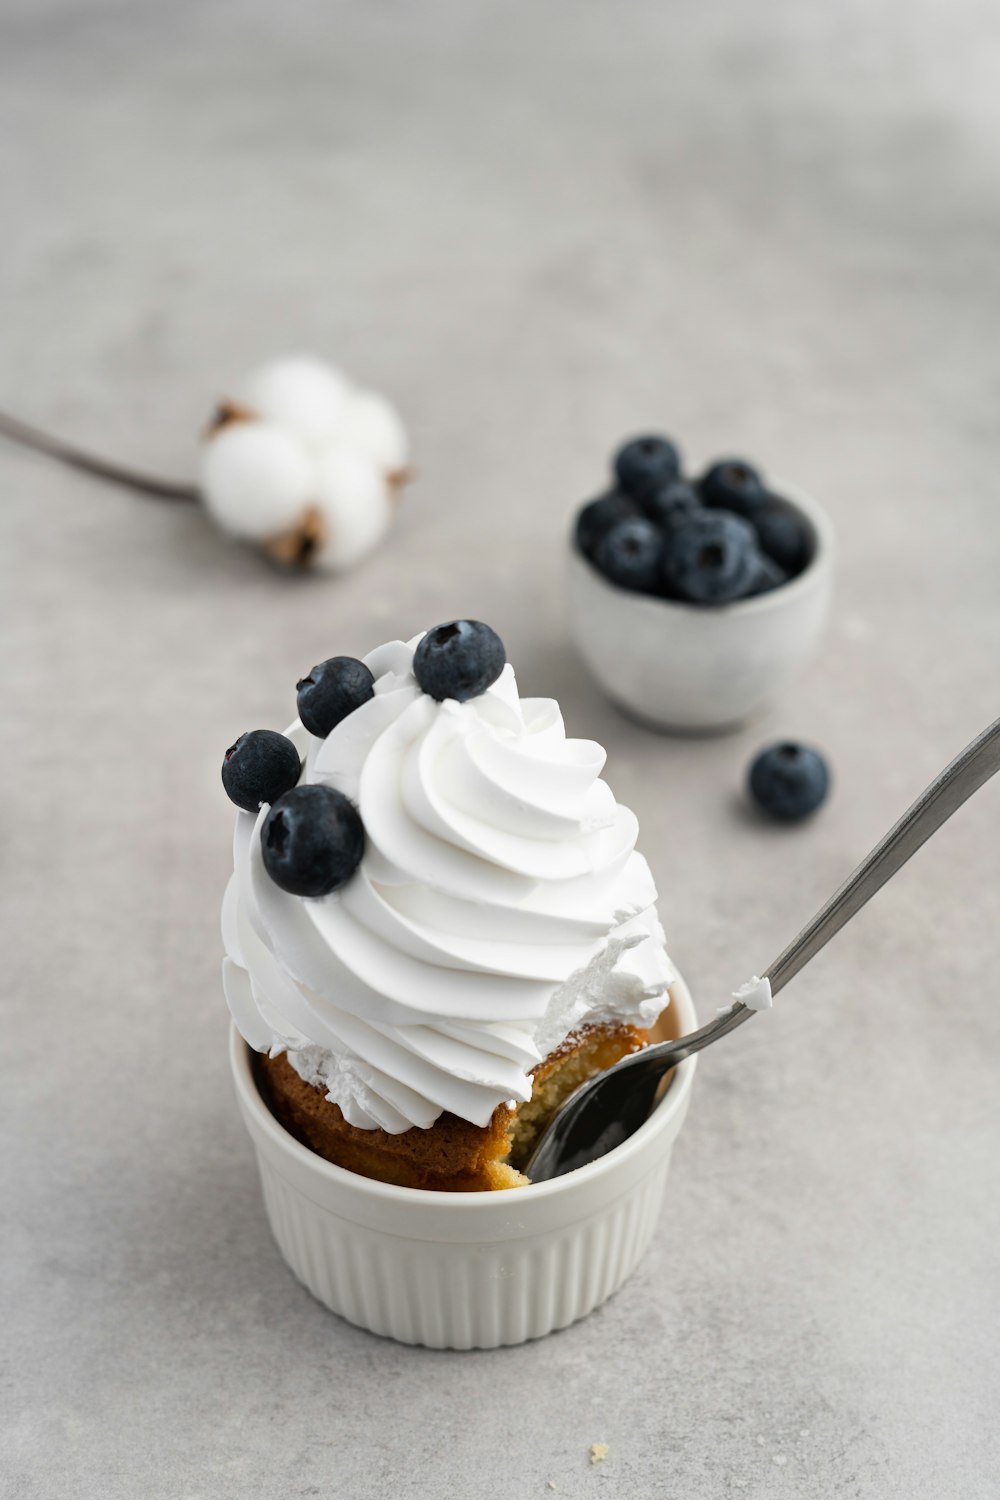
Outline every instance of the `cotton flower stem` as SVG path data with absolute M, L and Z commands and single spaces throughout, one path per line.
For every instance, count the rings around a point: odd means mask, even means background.
M 174 481 L 147 474 L 91 454 L 46 433 L 0 410 L 0 434 L 19 444 L 51 457 L 68 466 L 139 493 L 159 498 L 182 501 L 199 501 L 199 489 L 193 484 Z

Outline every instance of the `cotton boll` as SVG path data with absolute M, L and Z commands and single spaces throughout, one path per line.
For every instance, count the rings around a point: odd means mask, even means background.
M 248 376 L 239 393 L 240 397 L 254 412 L 281 425 L 299 437 L 310 449 L 319 450 L 329 446 L 336 438 L 345 416 L 351 392 L 350 383 L 336 368 L 324 361 L 310 356 L 295 356 L 270 361 Z
M 396 410 L 384 397 L 374 391 L 356 391 L 349 399 L 339 434 L 339 445 L 347 447 L 369 458 L 386 473 L 399 472 L 406 467 L 409 456 L 409 444 L 406 431 Z
M 351 567 L 376 546 L 388 530 L 392 520 L 392 506 L 385 474 L 368 459 L 349 449 L 337 448 L 327 453 L 320 463 L 315 498 L 326 524 L 327 536 L 314 557 L 315 566 L 330 571 L 342 571 Z
M 224 427 L 207 441 L 201 459 L 200 487 L 205 506 L 218 525 L 234 535 L 256 540 L 268 538 L 293 526 L 315 492 L 315 467 L 296 438 L 272 423 L 261 421 L 236 421 Z
M 224 530 L 257 541 L 277 562 L 293 567 L 346 570 L 376 546 L 390 526 L 394 514 L 393 490 L 406 476 L 408 440 L 400 418 L 389 402 L 375 392 L 359 391 L 334 367 L 310 355 L 275 359 L 253 371 L 219 411 L 215 433 L 208 439 L 201 464 L 201 489 L 207 510 Z

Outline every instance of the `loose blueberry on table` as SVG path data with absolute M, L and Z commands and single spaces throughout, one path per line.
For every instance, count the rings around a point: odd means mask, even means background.
M 823 757 L 816 749 L 791 741 L 785 741 L 768 747 L 755 758 L 749 769 L 748 784 L 751 797 L 761 811 L 774 819 L 785 822 L 798 821 L 814 813 L 826 799 L 830 782 L 829 770 Z
M 719 606 L 769 593 L 797 577 L 812 560 L 816 540 L 810 523 L 793 503 L 769 491 L 758 469 L 740 457 L 716 461 L 697 482 L 684 478 L 679 450 L 668 437 L 649 434 L 626 442 L 611 460 L 615 487 L 583 507 L 577 515 L 574 532 L 577 549 L 611 583 L 625 590 L 703 607 Z

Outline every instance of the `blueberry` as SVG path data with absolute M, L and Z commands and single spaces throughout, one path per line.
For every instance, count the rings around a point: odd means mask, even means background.
M 349 714 L 374 696 L 374 678 L 369 669 L 359 660 L 346 656 L 338 656 L 326 660 L 312 668 L 308 674 L 297 683 L 297 708 L 304 727 L 315 736 L 324 737 Z
M 692 486 L 683 480 L 677 479 L 658 489 L 645 498 L 643 507 L 648 517 L 659 525 L 671 526 L 687 519 L 703 508 L 699 497 Z
M 788 576 L 797 576 L 809 562 L 813 547 L 813 539 L 809 524 L 800 512 L 788 502 L 770 494 L 763 505 L 753 513 L 752 520 L 762 549 L 782 567 Z
M 505 648 L 500 638 L 489 626 L 474 620 L 459 620 L 440 625 L 427 633 L 417 646 L 413 661 L 413 671 L 421 690 L 439 701 L 453 699 L 464 702 L 485 692 L 500 675 L 506 662 Z
M 640 592 L 652 593 L 658 591 L 663 565 L 664 542 L 662 530 L 652 522 L 643 518 L 634 518 L 621 521 L 608 532 L 599 544 L 595 557 L 595 564 L 607 579 L 622 588 Z
M 261 830 L 262 857 L 267 874 L 282 889 L 291 894 L 306 897 L 322 897 L 344 885 L 360 864 L 365 848 L 365 833 L 360 814 L 348 798 L 334 788 L 321 784 L 304 784 L 286 792 L 269 809 Z
M 663 577 L 667 593 L 672 597 L 700 604 L 721 604 L 744 596 L 756 580 L 760 555 L 752 525 L 737 516 L 723 512 L 706 511 L 672 528 L 664 558 Z
M 272 803 L 297 784 L 301 768 L 299 753 L 292 741 L 282 734 L 268 730 L 254 730 L 242 734 L 226 752 L 222 768 L 222 782 L 227 795 L 239 807 L 246 811 L 256 813 L 262 803 Z
M 828 792 L 830 777 L 825 760 L 815 749 L 793 742 L 783 742 L 768 747 L 757 756 L 749 769 L 748 786 L 753 799 L 764 812 L 781 821 L 796 821 L 813 813 L 823 802 Z
M 762 552 L 758 554 L 755 575 L 751 584 L 743 597 L 755 597 L 772 591 L 788 581 L 788 576 L 784 569 L 770 556 Z
M 575 538 L 580 551 L 587 557 L 593 559 L 596 548 L 602 538 L 611 527 L 619 521 L 640 514 L 640 508 L 637 502 L 617 491 L 613 491 L 590 502 L 581 509 L 576 519 Z
M 680 460 L 677 448 L 668 438 L 656 435 L 637 437 L 623 445 L 615 455 L 613 463 L 614 472 L 621 490 L 640 502 L 678 477 L 680 469 Z
M 709 469 L 700 481 L 700 493 L 705 504 L 711 507 L 728 510 L 746 518 L 751 518 L 766 501 L 767 493 L 758 473 L 751 465 L 740 459 L 728 459 L 717 462 Z

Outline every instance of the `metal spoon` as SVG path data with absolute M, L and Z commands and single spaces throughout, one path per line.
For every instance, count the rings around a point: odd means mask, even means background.
M 755 1012 L 738 1002 L 707 1025 L 675 1041 L 661 1042 L 627 1057 L 578 1087 L 556 1112 L 538 1140 L 523 1170 L 532 1183 L 544 1182 L 596 1160 L 631 1136 L 649 1117 L 665 1074 L 682 1060 L 735 1030 Z M 971 795 L 1000 769 L 1000 718 L 963 750 L 918 798 L 838 890 L 764 973 L 774 995 L 788 983 Z

